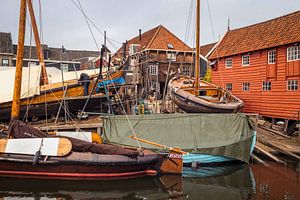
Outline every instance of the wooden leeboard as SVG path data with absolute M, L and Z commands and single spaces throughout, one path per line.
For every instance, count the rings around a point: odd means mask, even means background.
M 66 138 L 25 138 L 23 139 L 0 139 L 0 153 L 22 154 L 27 155 L 35 155 L 37 151 L 41 150 L 41 155 L 44 156 L 64 156 L 70 153 L 72 146 L 71 141 Z

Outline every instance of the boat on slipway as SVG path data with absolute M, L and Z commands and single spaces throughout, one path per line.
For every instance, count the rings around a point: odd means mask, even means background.
M 136 146 L 135 142 L 132 138 L 132 130 L 128 123 L 128 119 L 134 128 L 135 133 L 137 138 L 153 142 L 148 144 L 146 143 L 141 143 L 142 147 L 150 149 L 159 152 L 165 152 L 164 147 L 178 147 L 187 154 L 183 154 L 183 161 L 186 166 L 195 163 L 202 165 L 211 165 L 216 164 L 218 165 L 237 161 L 240 162 L 248 163 L 256 142 L 256 131 L 249 117 L 242 113 L 212 114 L 201 113 L 195 114 L 184 114 L 178 113 L 176 114 L 163 114 L 124 116 L 108 116 L 104 118 L 104 140 L 108 142 L 123 145 Z M 162 144 L 160 147 L 151 145 L 153 143 Z
M 178 107 L 182 110 L 188 113 L 235 113 L 241 109 L 244 105 L 243 101 L 226 90 L 215 85 L 204 81 L 200 80 L 200 40 L 200 0 L 196 0 L 196 42 L 195 65 L 195 77 L 185 76 L 180 75 L 172 78 L 168 84 L 169 93 L 171 98 Z

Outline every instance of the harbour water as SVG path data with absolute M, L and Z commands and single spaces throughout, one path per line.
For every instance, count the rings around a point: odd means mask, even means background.
M 216 167 L 203 167 L 196 169 L 185 168 L 184 173 L 184 177 L 176 176 L 165 176 L 153 178 L 140 178 L 132 180 L 98 181 L 49 181 L 45 181 L 0 178 L 0 199 L 6 199 L 86 199 L 111 199 L 133 200 L 156 199 L 178 199 L 213 200 L 217 199 L 228 200 L 239 200 L 250 199 L 267 200 L 271 199 L 296 200 L 300 199 L 300 189 L 299 166 L 287 167 L 271 163 L 269 167 L 253 164 Z

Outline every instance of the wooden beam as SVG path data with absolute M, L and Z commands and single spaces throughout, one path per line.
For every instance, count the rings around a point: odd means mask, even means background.
M 197 0 L 196 11 L 196 47 L 195 64 L 195 95 L 197 91 L 198 93 L 199 87 L 199 69 L 200 65 L 199 65 L 200 47 L 200 0 Z
M 16 69 L 14 85 L 14 92 L 12 104 L 11 119 L 17 119 L 19 118 L 20 108 L 20 96 L 21 92 L 22 72 L 23 63 L 24 43 L 25 38 L 26 18 L 26 0 L 21 0 L 20 7 L 19 28 L 18 37 L 17 56 L 16 65 Z
M 28 0 L 27 4 L 31 20 L 32 26 L 33 31 L 36 45 L 37 50 L 37 54 L 42 71 L 42 83 L 45 85 L 49 83 L 47 74 L 46 67 L 45 65 L 43 52 L 40 40 L 38 31 L 36 22 L 33 8 L 32 4 L 32 0 Z

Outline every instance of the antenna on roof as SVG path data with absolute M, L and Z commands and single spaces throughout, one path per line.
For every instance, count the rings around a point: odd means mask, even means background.
M 141 33 L 141 29 L 139 29 L 139 41 L 141 41 L 141 36 L 142 38 Z
M 106 36 L 106 31 L 104 31 L 104 46 L 106 46 L 106 39 L 107 41 Z
M 228 25 L 227 29 L 229 32 L 230 28 L 230 17 L 228 17 Z

